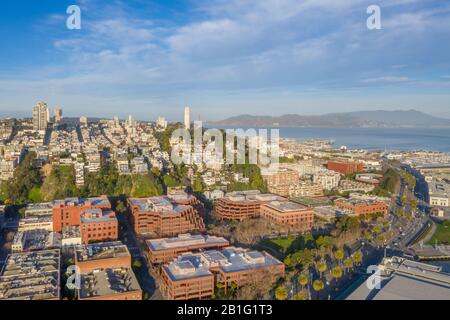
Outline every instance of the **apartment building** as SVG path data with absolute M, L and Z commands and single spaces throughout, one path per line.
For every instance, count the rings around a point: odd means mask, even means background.
M 328 190 L 328 191 L 338 187 L 341 179 L 341 175 L 339 173 L 329 170 L 323 170 L 313 175 L 313 182 L 316 184 L 320 184 L 323 188 L 324 190 Z

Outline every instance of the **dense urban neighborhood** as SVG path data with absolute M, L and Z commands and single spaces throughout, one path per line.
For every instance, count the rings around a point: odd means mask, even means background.
M 256 300 L 413 299 L 450 299 L 450 275 L 432 262 L 450 259 L 450 154 L 432 151 L 353 150 L 329 140 L 280 138 L 278 171 L 259 163 L 229 164 L 222 159 L 178 164 L 171 161 L 172 150 L 183 142 L 172 135 L 176 129 L 193 133 L 190 107 L 184 109 L 184 123 L 170 123 L 162 116 L 151 122 L 140 121 L 130 116 L 126 119 L 65 118 L 59 106 L 52 113 L 44 101 L 33 106 L 30 118 L 5 118 L 0 120 L 0 300 L 178 300 L 201 299 L 226 300 Z M 370 266 L 378 266 L 381 288 L 371 288 L 366 284 L 372 273 L 367 271 Z M 194 157 L 202 159 L 208 142 L 203 142 L 200 149 L 184 145 Z M 247 148 L 254 137 L 247 136 Z

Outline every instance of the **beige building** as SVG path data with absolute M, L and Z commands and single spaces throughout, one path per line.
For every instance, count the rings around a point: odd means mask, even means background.
M 47 128 L 49 120 L 49 111 L 46 103 L 42 102 L 38 102 L 33 108 L 32 114 L 33 124 L 33 130 L 38 131 L 45 131 Z

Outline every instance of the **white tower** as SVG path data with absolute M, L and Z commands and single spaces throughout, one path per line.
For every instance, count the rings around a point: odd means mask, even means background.
M 185 107 L 185 111 L 184 120 L 185 128 L 186 130 L 190 130 L 190 109 L 189 107 Z

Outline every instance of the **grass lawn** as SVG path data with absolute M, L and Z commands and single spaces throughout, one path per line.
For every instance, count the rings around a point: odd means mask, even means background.
M 429 245 L 440 244 L 444 244 L 449 245 L 450 243 L 450 221 L 445 221 L 445 222 L 437 224 L 436 225 L 436 231 L 427 243 Z
M 269 239 L 264 240 L 260 243 L 260 247 L 269 251 L 275 255 L 280 258 L 286 256 L 288 250 L 296 239 L 296 237 L 289 237 L 285 238 Z

